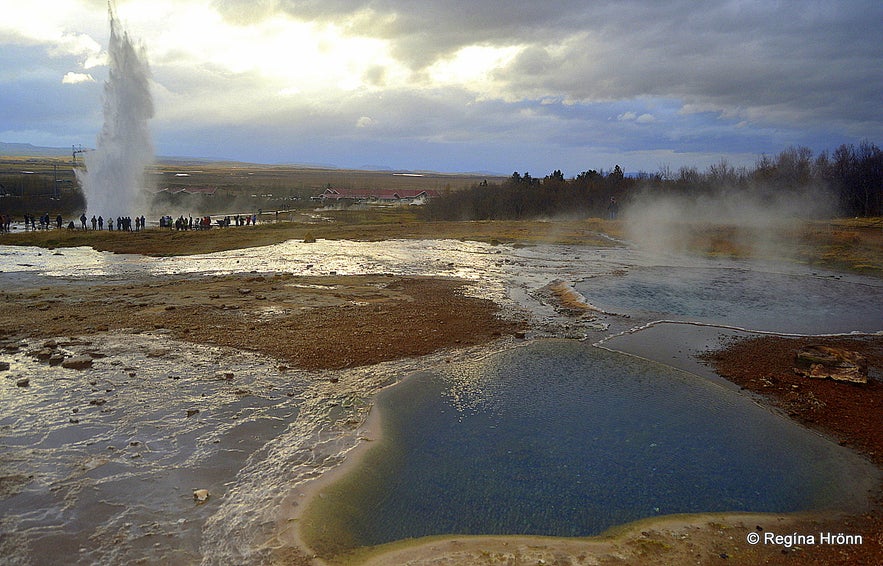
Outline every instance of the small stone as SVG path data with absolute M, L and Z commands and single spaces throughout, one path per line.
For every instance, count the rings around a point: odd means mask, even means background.
M 21 387 L 28 387 L 29 385 L 29 378 L 25 377 L 23 377 L 16 380 L 16 386 Z
M 246 295 L 251 293 L 253 291 L 249 288 L 241 288 L 237 291 L 241 294 Z
M 43 348 L 32 353 L 33 357 L 40 360 L 47 360 L 53 356 L 54 352 L 52 348 Z
M 0 361 L 0 371 L 6 371 L 10 369 L 10 363 L 5 361 Z
M 188 409 L 187 412 L 187 416 L 188 418 L 200 413 L 199 409 Z
M 77 356 L 75 357 L 69 358 L 63 361 L 61 365 L 63 368 L 80 370 L 87 369 L 92 367 L 93 361 L 91 357 L 85 356 Z
M 206 489 L 198 489 L 193 491 L 193 497 L 195 501 L 201 502 L 205 502 L 210 497 L 210 492 Z
M 868 379 L 868 366 L 867 359 L 857 352 L 844 349 L 820 345 L 809 345 L 798 350 L 795 355 L 795 373 L 809 378 L 822 379 L 829 378 L 834 380 L 862 384 L 866 384 Z
M 94 399 L 89 402 L 90 405 L 99 406 L 106 404 L 106 400 L 102 398 L 97 398 L 99 399 Z

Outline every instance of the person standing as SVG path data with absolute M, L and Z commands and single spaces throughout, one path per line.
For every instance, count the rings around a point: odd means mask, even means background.
M 611 197 L 607 208 L 608 214 L 608 219 L 614 220 L 617 218 L 619 207 L 618 203 L 615 197 Z

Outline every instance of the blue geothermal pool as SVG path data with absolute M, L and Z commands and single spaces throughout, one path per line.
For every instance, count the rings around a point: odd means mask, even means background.
M 529 534 L 584 537 L 638 518 L 664 514 L 721 511 L 783 512 L 843 506 L 862 499 L 876 478 L 874 468 L 841 447 L 761 407 L 738 392 L 663 365 L 576 342 L 549 339 L 479 361 L 416 375 L 381 394 L 377 402 L 384 438 L 369 450 L 360 466 L 324 492 L 315 505 L 338 550 L 427 535 L 450 534 Z

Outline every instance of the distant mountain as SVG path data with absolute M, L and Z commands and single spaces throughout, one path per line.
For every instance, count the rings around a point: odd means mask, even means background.
M 0 142 L 0 157 L 6 156 L 23 157 L 71 157 L 72 149 L 68 148 L 35 146 L 29 143 L 18 143 Z M 366 164 L 354 170 L 381 172 L 387 172 L 397 174 L 407 174 L 446 175 L 450 174 L 489 177 L 504 177 L 507 176 L 497 172 L 483 171 L 459 172 L 455 173 L 432 171 L 395 169 L 386 165 L 378 165 Z M 225 163 L 247 165 L 268 165 L 266 164 L 240 162 L 235 159 L 191 157 L 183 156 L 156 156 L 157 162 L 170 164 L 203 163 Z M 320 163 L 277 163 L 275 165 L 332 170 L 336 169 L 347 170 L 334 164 Z
M 0 142 L 0 156 L 44 157 L 57 157 L 70 156 L 72 151 L 70 148 L 62 148 L 37 146 L 27 143 L 14 143 Z

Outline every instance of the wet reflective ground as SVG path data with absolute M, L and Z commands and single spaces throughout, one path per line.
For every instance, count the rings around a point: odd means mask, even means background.
M 35 363 L 26 354 L 41 343 L 26 343 L 18 352 L 0 354 L 11 368 L 0 373 L 0 556 L 14 564 L 115 564 L 137 562 L 177 564 L 261 563 L 271 551 L 267 544 L 279 520 L 279 502 L 296 486 L 335 466 L 358 440 L 360 427 L 378 389 L 413 373 L 444 365 L 444 355 L 340 373 L 340 383 L 330 388 L 330 375 L 279 370 L 275 361 L 235 351 L 176 343 L 163 335 L 59 337 L 59 345 L 72 353 L 95 351 L 105 354 L 88 370 L 66 370 Z M 6 288 L 148 280 L 153 277 L 258 271 L 312 274 L 396 273 L 463 277 L 476 283 L 473 292 L 532 314 L 536 329 L 528 337 L 578 336 L 589 340 L 573 344 L 579 351 L 606 337 L 660 319 L 673 318 L 781 331 L 826 332 L 869 329 L 866 322 L 883 320 L 880 283 L 860 277 L 835 278 L 798 267 L 765 269 L 739 263 L 648 257 L 624 247 L 600 249 L 571 246 L 514 247 L 455 241 L 319 242 L 291 242 L 260 248 L 186 257 L 151 258 L 103 253 L 83 248 L 56 250 L 0 246 L 0 283 Z M 617 314 L 590 321 L 560 315 L 534 292 L 556 278 L 571 282 L 593 303 Z M 463 360 L 477 384 L 494 383 L 498 362 L 471 360 L 469 351 Z M 531 493 L 546 491 L 542 484 L 531 484 L 532 467 L 527 462 L 514 479 Z M 627 336 L 638 344 L 666 340 L 654 326 Z M 553 373 L 538 370 L 517 379 L 528 384 Z M 484 399 L 479 386 L 468 393 L 455 388 L 461 399 Z M 192 491 L 203 487 L 212 494 L 205 503 L 194 501 Z M 477 439 L 485 437 L 486 423 L 472 428 Z M 598 364 L 578 353 L 576 366 Z M 29 387 L 15 387 L 16 379 L 28 374 Z M 673 274 L 683 270 L 690 284 L 682 284 Z M 549 359 L 539 342 L 536 359 Z M 567 381 L 576 390 L 584 393 L 585 384 Z M 717 291 L 702 290 L 713 280 Z M 562 362 L 573 356 L 559 351 Z M 814 292 L 823 300 L 806 300 Z M 539 397 L 537 407 L 552 400 Z

